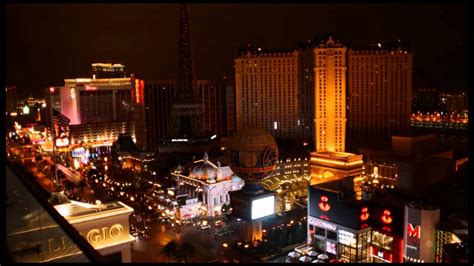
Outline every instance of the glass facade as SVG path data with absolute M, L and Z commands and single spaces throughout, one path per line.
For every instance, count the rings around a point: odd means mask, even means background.
M 348 229 L 348 231 L 334 225 L 334 230 L 324 228 L 319 227 L 309 223 L 308 230 L 308 244 L 313 246 L 317 252 L 324 253 L 331 257 L 343 260 L 345 262 L 356 263 L 387 262 L 387 256 L 391 258 L 392 248 L 393 237 L 371 230 L 367 229 L 363 231 L 356 232 Z M 378 252 L 382 252 L 382 256 L 378 261 L 376 256 L 372 256 L 371 252 L 373 247 Z
M 345 262 L 356 262 L 360 263 L 371 262 L 370 257 L 369 249 L 370 245 L 370 231 L 366 231 L 358 234 L 347 234 L 339 233 L 338 250 L 338 258 L 343 260 Z
M 92 260 L 84 254 L 82 249 L 77 244 L 77 240 L 72 238 L 70 233 L 65 231 L 39 202 L 36 197 L 32 194 L 18 178 L 16 174 L 7 165 L 6 172 L 6 215 L 8 218 L 6 221 L 6 231 L 7 237 L 6 242 L 15 262 L 20 263 L 61 262 L 91 262 Z M 93 250 L 92 245 L 89 249 Z

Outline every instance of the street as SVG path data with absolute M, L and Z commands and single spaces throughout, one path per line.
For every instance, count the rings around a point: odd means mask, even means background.
M 190 242 L 195 248 L 194 256 L 188 262 L 206 262 L 227 260 L 229 262 L 236 260 L 240 262 L 257 262 L 256 260 L 242 254 L 234 248 L 232 246 L 240 235 L 239 233 L 242 229 L 243 224 L 238 222 L 234 219 L 225 223 L 225 225 L 216 228 L 212 221 L 212 227 L 203 231 L 199 225 L 183 225 L 177 230 L 173 230 L 169 223 L 165 223 L 156 221 L 151 223 L 151 237 L 148 241 L 139 237 L 132 245 L 132 262 L 167 262 L 166 259 L 159 255 L 160 250 L 168 242 L 172 240 Z M 215 233 L 224 226 L 229 226 L 234 229 L 234 233 L 216 238 Z M 228 243 L 228 248 L 223 247 L 223 243 Z

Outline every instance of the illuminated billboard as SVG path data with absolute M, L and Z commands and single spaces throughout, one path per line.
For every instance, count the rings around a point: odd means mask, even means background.
M 309 188 L 309 197 L 308 208 L 309 216 L 321 219 L 336 224 L 355 229 L 362 229 L 370 226 L 384 231 L 390 233 L 401 236 L 403 233 L 403 208 L 395 206 L 389 206 L 382 201 L 370 200 L 372 201 L 354 201 L 350 195 L 343 199 L 343 193 L 315 186 Z
M 325 220 L 329 222 L 356 229 L 359 229 L 360 225 L 361 206 L 351 204 L 353 203 L 343 201 L 338 192 L 310 186 L 309 193 L 308 211 L 310 216 Z
M 253 220 L 261 218 L 268 216 L 273 215 L 275 211 L 275 196 L 271 195 L 273 196 L 270 196 L 258 199 L 252 201 L 251 215 L 251 219 Z

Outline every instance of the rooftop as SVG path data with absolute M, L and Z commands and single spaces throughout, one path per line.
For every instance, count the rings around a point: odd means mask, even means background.
M 344 179 L 332 181 L 315 185 L 311 187 L 320 188 L 325 190 L 329 190 L 337 192 L 341 192 L 341 199 L 346 202 L 357 204 L 367 201 L 378 202 L 388 206 L 396 207 L 400 208 L 404 206 L 406 200 L 403 197 L 403 196 L 396 191 L 392 190 L 386 190 L 374 191 L 371 195 L 368 200 L 362 200 L 360 201 L 355 199 L 354 186 L 353 178 L 346 178 Z
M 130 207 L 119 201 L 117 202 L 111 202 L 103 204 L 99 202 L 95 205 L 76 201 L 71 200 L 71 203 L 61 204 L 54 206 L 62 216 L 66 218 L 71 224 L 91 220 L 91 219 L 102 218 L 113 216 L 121 214 L 131 214 L 134 210 Z

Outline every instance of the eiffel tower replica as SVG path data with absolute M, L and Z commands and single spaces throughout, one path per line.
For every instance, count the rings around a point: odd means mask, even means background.
M 188 8 L 186 4 L 180 4 L 179 39 L 179 64 L 177 86 L 173 99 L 168 130 L 168 137 L 175 139 L 191 139 L 203 137 L 206 131 L 204 121 L 204 107 L 203 102 L 198 94 L 191 55 L 191 46 L 190 31 L 188 13 Z

